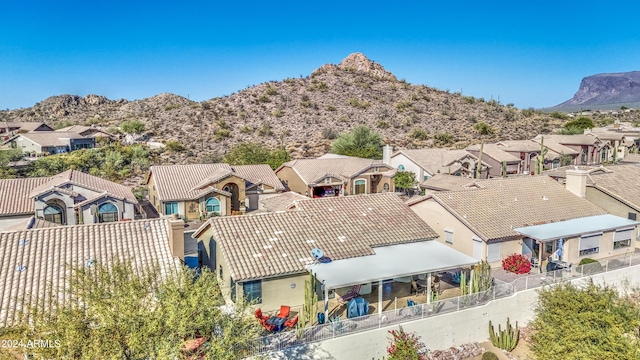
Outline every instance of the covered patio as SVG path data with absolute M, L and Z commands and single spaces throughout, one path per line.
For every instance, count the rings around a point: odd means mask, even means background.
M 452 269 L 474 265 L 479 261 L 436 241 L 432 240 L 377 247 L 373 247 L 374 254 L 324 263 L 318 263 L 307 266 L 308 270 L 315 274 L 318 281 L 322 284 L 324 304 L 325 319 L 329 319 L 329 311 L 334 312 L 342 303 L 337 301 L 338 295 L 332 300 L 328 299 L 330 290 L 342 289 L 360 285 L 364 288 L 371 288 L 371 294 L 365 296 L 379 315 L 386 310 L 390 310 L 395 306 L 402 307 L 406 305 L 406 299 L 412 297 L 429 304 L 432 298 L 431 287 L 432 274 Z M 411 286 L 410 282 L 413 276 L 423 277 L 426 283 L 426 294 L 419 297 L 411 294 Z M 391 294 L 395 294 L 391 300 Z M 398 302 L 394 302 L 397 296 Z

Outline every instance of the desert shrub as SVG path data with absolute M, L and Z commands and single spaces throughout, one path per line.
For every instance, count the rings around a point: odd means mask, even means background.
M 552 112 L 548 115 L 551 116 L 553 118 L 564 120 L 568 118 L 566 114 L 563 114 L 557 111 L 553 111 L 555 112 Z
M 420 341 L 420 337 L 414 333 L 406 333 L 400 325 L 398 330 L 390 330 L 389 333 L 392 336 L 391 341 L 387 348 L 388 360 L 407 360 L 411 359 L 420 360 L 426 360 L 426 352 L 428 352 L 425 345 Z
M 338 131 L 333 128 L 324 128 L 322 131 L 322 137 L 325 139 L 332 140 L 336 138 L 339 134 L 338 135 Z
M 220 129 L 215 132 L 215 136 L 217 140 L 219 140 L 230 137 L 230 130 L 228 129 Z
M 335 111 L 337 110 L 335 106 L 331 105 L 328 105 L 326 108 L 327 111 Z
M 133 134 L 141 134 L 145 129 L 145 124 L 142 122 L 138 120 L 132 119 L 133 120 L 124 121 L 124 122 L 120 124 L 120 128 L 124 133 Z
M 558 134 L 564 135 L 568 135 L 583 134 L 584 132 L 583 128 L 582 128 L 578 126 L 566 126 L 564 127 L 558 131 Z
M 268 86 L 266 90 L 266 95 L 272 96 L 273 95 L 277 95 L 278 93 L 278 92 L 275 87 L 271 86 Z
M 268 96 L 264 94 L 258 97 L 258 101 L 261 102 L 266 103 L 271 101 L 269 97 L 270 96 Z
M 175 110 L 173 109 L 178 109 L 182 106 L 179 104 L 173 104 L 165 106 L 164 110 L 166 111 Z
M 258 128 L 258 134 L 261 136 L 268 136 L 272 134 L 272 130 L 271 126 L 269 122 L 264 122 L 260 128 Z
M 362 125 L 357 127 L 351 132 L 341 134 L 331 145 L 331 152 L 338 154 L 357 157 L 378 159 L 382 156 L 381 137 L 378 133 L 366 126 Z
M 482 356 L 482 360 L 499 360 L 499 357 L 494 353 L 490 351 L 486 351 Z
M 505 112 L 504 115 L 504 119 L 507 121 L 511 121 L 515 120 L 517 116 L 515 111 L 511 109 L 510 110 Z
M 412 138 L 419 140 L 427 140 L 429 137 L 429 133 L 427 130 L 418 127 L 413 129 L 409 136 Z
M 583 130 L 584 129 L 593 128 L 595 125 L 592 119 L 587 117 L 580 117 L 576 119 L 568 122 L 564 124 L 564 128 L 576 127 L 581 129 Z
M 453 143 L 453 135 L 450 133 L 447 132 L 443 133 L 438 133 L 434 135 L 434 139 L 435 143 L 441 145 L 445 145 Z
M 249 133 L 254 130 L 252 128 L 246 125 L 245 125 L 240 128 L 240 132 L 244 134 Z
M 484 122 L 481 121 L 477 123 L 472 127 L 481 135 L 489 135 L 494 134 L 494 129 L 488 124 Z
M 530 272 L 531 268 L 531 264 L 530 260 L 521 254 L 513 254 L 502 260 L 502 265 L 504 270 L 518 274 L 526 274 Z
M 347 103 L 353 107 L 360 108 L 364 109 L 369 107 L 370 105 L 371 104 L 367 101 L 360 101 L 359 99 L 355 98 L 350 98 Z
M 273 111 L 272 114 L 274 117 L 278 117 L 279 118 L 283 116 L 285 114 L 279 109 L 277 109 Z
M 404 110 L 409 108 L 412 106 L 412 102 L 409 100 L 405 100 L 407 101 L 402 101 L 396 104 L 396 110 L 400 112 L 404 111 Z
M 176 140 L 170 140 L 165 143 L 165 148 L 167 151 L 176 152 L 182 151 L 184 150 L 184 146 L 178 141 Z
M 390 126 L 389 122 L 383 120 L 379 120 L 378 122 L 377 120 L 376 127 L 377 127 L 381 129 L 385 129 L 390 127 Z

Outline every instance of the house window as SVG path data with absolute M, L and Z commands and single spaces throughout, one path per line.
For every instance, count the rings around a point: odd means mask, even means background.
M 63 212 L 61 207 L 57 205 L 48 205 L 44 210 L 44 219 L 47 221 L 52 222 L 58 224 L 64 224 L 63 219 Z
M 423 177 L 423 181 L 425 181 L 429 179 L 431 177 L 428 175 L 424 175 Z
M 405 170 L 405 167 L 403 165 L 399 165 L 398 168 L 398 170 L 403 171 Z
M 213 197 L 206 200 L 206 210 L 208 213 L 213 212 L 219 213 L 220 211 L 220 203 L 218 199 Z
M 613 250 L 621 248 L 630 247 L 633 234 L 634 228 L 624 229 L 616 230 L 614 234 L 613 246 Z
M 637 219 L 637 214 L 635 213 L 630 213 L 632 212 L 628 213 L 628 219 L 636 221 Z
M 366 190 L 364 189 L 366 189 L 365 184 L 366 186 L 366 180 L 356 180 L 354 183 L 355 193 L 356 195 L 361 194 L 365 194 Z
M 453 230 L 446 229 L 444 230 L 445 234 L 445 242 L 451 244 L 453 244 Z
M 261 303 L 262 301 L 262 280 L 257 280 L 255 281 L 243 282 L 243 295 L 244 299 L 248 302 L 252 302 Z
M 598 253 L 600 245 L 601 233 L 597 233 L 599 234 L 594 234 L 584 235 L 580 237 L 579 246 L 579 255 L 582 256 Z
M 501 243 L 492 243 L 487 245 L 487 262 L 496 262 L 501 260 L 500 251 L 501 251 L 500 247 Z
M 165 215 L 177 214 L 178 212 L 178 203 L 176 202 L 168 202 L 166 203 L 165 204 Z
M 383 192 L 388 192 L 389 190 L 389 185 L 390 184 L 386 183 L 384 184 L 383 185 Z
M 105 203 L 100 205 L 98 209 L 98 215 L 100 223 L 109 222 L 113 222 L 118 221 L 118 209 L 114 204 L 110 203 Z

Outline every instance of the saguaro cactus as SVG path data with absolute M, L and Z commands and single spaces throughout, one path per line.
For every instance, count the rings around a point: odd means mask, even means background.
M 544 169 L 544 157 L 546 156 L 548 149 L 544 145 L 544 137 L 542 137 L 541 140 L 540 144 L 541 148 L 540 150 L 540 154 L 537 159 L 535 169 L 535 174 L 537 175 L 541 173 Z
M 483 147 L 484 143 L 481 143 L 480 148 L 478 159 L 475 171 L 475 175 L 474 177 L 475 179 L 479 179 L 481 175 L 482 167 L 482 163 Z
M 309 279 L 305 281 L 304 296 L 304 300 L 302 315 L 302 323 L 304 327 L 311 325 L 316 314 L 318 310 L 318 296 L 315 290 L 316 278 L 315 274 L 310 273 Z
M 504 330 L 502 330 L 500 324 L 498 328 L 498 332 L 495 332 L 491 320 L 489 323 L 489 329 L 490 339 L 493 345 L 507 351 L 512 351 L 516 347 L 519 338 L 519 334 L 518 323 L 515 324 L 515 329 L 511 325 L 508 317 L 506 326 Z

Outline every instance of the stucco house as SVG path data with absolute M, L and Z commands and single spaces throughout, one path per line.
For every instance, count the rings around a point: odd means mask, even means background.
M 54 131 L 54 129 L 48 125 L 44 123 L 40 122 L 0 122 L 0 133 L 4 136 L 11 136 L 17 133 L 33 132 L 44 131 Z M 5 141 L 8 137 L 4 139 Z
M 608 142 L 604 142 L 595 136 L 583 135 L 550 135 L 546 134 L 536 136 L 532 141 L 540 143 L 543 138 L 544 145 L 553 150 L 555 146 L 559 144 L 571 149 L 575 152 L 578 152 L 576 156 L 571 155 L 573 159 L 573 165 L 596 165 L 601 163 L 603 159 L 607 159 L 609 154 L 610 146 Z
M 327 197 L 345 195 L 371 194 L 385 192 L 394 192 L 393 177 L 396 171 L 393 167 L 384 163 L 380 160 L 375 160 L 331 154 L 327 154 L 319 158 L 309 159 L 297 159 L 285 163 L 275 170 L 276 175 L 284 182 L 291 191 L 311 197 Z
M 252 165 L 234 166 L 224 163 L 216 164 L 168 165 L 151 167 L 146 181 L 149 191 L 149 200 L 159 213 L 166 215 L 177 214 L 185 220 L 197 220 L 212 216 L 222 216 L 236 214 L 242 214 L 248 211 L 258 209 L 259 201 L 282 192 L 286 189 L 268 165 Z
M 88 137 L 98 138 L 100 137 L 107 138 L 111 140 L 116 140 L 117 138 L 116 136 L 100 129 L 94 126 L 73 125 L 68 127 L 67 127 L 56 130 L 56 132 L 64 132 L 77 133 L 83 136 Z
M 57 226 L 15 231 L 0 232 L 0 273 L 2 277 L 0 284 L 0 328 L 14 324 L 18 320 L 20 313 L 35 301 L 42 300 L 51 290 L 55 292 L 58 286 L 68 286 L 69 267 L 91 267 L 97 262 L 105 264 L 116 259 L 130 262 L 136 267 L 155 265 L 164 273 L 178 268 L 183 260 L 183 221 L 164 218 L 72 226 Z
M 118 221 L 144 217 L 144 213 L 130 188 L 104 179 L 74 170 L 69 170 L 51 177 L 8 179 L 0 179 L 0 195 L 4 199 L 0 203 L 0 229 L 4 229 L 25 221 L 33 217 L 61 225 L 87 224 Z
M 311 199 L 296 201 L 295 207 L 287 211 L 230 217 L 212 217 L 193 234 L 199 241 L 201 265 L 215 270 L 227 302 L 242 298 L 254 302 L 265 311 L 277 310 L 281 305 L 300 306 L 304 301 L 304 283 L 309 277 L 309 271 L 317 272 L 319 282 L 324 281 L 324 289 L 319 283 L 316 290 L 320 300 L 327 299 L 337 290 L 361 284 L 361 294 L 367 294 L 383 280 L 444 269 L 448 264 L 452 267 L 474 264 L 476 260 L 431 241 L 437 235 L 394 193 Z M 326 273 L 333 271 L 333 267 L 352 267 L 347 271 L 337 271 L 344 278 L 338 281 Z M 399 256 L 395 261 L 382 261 L 377 258 L 390 249 Z M 331 260 L 320 265 L 312 254 L 311 249 L 321 249 L 324 258 Z M 374 266 L 360 264 L 361 261 L 373 261 Z
M 416 180 L 420 182 L 424 181 L 438 174 L 447 174 L 466 177 L 474 177 L 478 160 L 476 156 L 465 150 L 456 150 L 437 148 L 426 148 L 422 149 L 399 150 L 390 156 L 390 165 L 401 171 L 410 171 L 416 174 Z M 486 178 L 488 170 L 492 167 L 487 162 L 483 162 L 480 178 Z
M 5 141 L 5 144 L 9 144 L 11 148 L 20 149 L 23 153 L 35 156 L 65 153 L 76 150 L 95 147 L 95 138 L 90 137 L 86 137 L 80 134 L 72 132 L 38 131 L 39 132 L 19 133 Z
M 580 177 L 571 178 L 567 188 L 547 176 L 530 176 L 477 181 L 479 188 L 475 190 L 440 192 L 425 196 L 410 202 L 409 207 L 440 235 L 438 241 L 479 260 L 486 260 L 493 266 L 500 266 L 503 259 L 514 253 L 523 254 L 532 258 L 539 264 L 550 259 L 555 260 L 561 256 L 564 261 L 577 264 L 584 257 L 597 259 L 620 255 L 636 248 L 636 243 L 630 238 L 638 222 L 606 213 L 603 209 L 583 198 L 574 190 Z M 530 227 L 548 225 L 551 236 L 543 238 L 534 236 L 534 232 L 529 232 Z
M 489 177 L 498 177 L 503 176 L 503 171 L 506 171 L 506 175 L 521 174 L 521 161 L 520 157 L 506 152 L 499 148 L 497 144 L 489 143 L 490 144 L 478 145 L 473 145 L 466 148 L 467 151 L 476 157 L 480 157 L 480 150 L 482 146 L 482 162 L 488 164 L 489 168 Z

